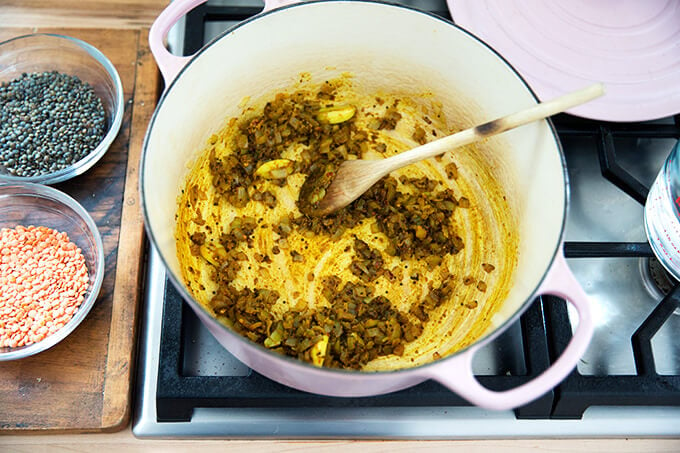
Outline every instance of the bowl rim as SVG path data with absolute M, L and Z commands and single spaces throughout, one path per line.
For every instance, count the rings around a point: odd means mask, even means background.
M 85 223 L 95 242 L 95 269 L 88 268 L 88 276 L 96 278 L 90 283 L 89 294 L 69 321 L 61 328 L 52 334 L 47 336 L 39 342 L 17 348 L 0 348 L 0 362 L 7 361 L 29 357 L 52 347 L 68 336 L 85 318 L 98 298 L 104 278 L 105 260 L 103 244 L 99 230 L 91 216 L 80 203 L 65 193 L 48 186 L 32 183 L 15 183 L 11 184 L 0 182 L 0 197 L 7 196 L 2 193 L 5 189 L 16 188 L 24 189 L 21 193 L 10 194 L 14 196 L 25 196 L 45 198 L 62 204 L 73 210 Z M 8 349 L 8 352 L 3 352 L 2 349 Z
M 83 173 L 89 169 L 102 158 L 117 136 L 121 127 L 125 108 L 123 86 L 119 75 L 115 67 L 108 58 L 98 49 L 92 45 L 80 39 L 65 35 L 53 33 L 32 33 L 11 38 L 0 42 L 0 48 L 9 43 L 21 40 L 46 37 L 69 41 L 82 49 L 104 68 L 114 85 L 115 106 L 111 120 L 111 124 L 106 133 L 97 146 L 84 157 L 66 168 L 50 173 L 27 177 L 17 176 L 0 173 L 0 183 L 34 183 L 49 184 L 61 182 L 70 179 Z

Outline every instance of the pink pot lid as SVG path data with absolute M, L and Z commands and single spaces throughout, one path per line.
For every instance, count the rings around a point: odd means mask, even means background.
M 454 22 L 477 36 L 506 58 L 527 81 L 540 99 L 545 100 L 598 81 L 605 83 L 606 95 L 596 101 L 571 109 L 569 113 L 591 119 L 626 122 L 652 120 L 680 113 L 680 0 L 509 0 L 447 0 Z

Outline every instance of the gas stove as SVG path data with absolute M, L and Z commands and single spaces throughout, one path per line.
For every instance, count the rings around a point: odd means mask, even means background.
M 408 438 L 412 439 L 577 436 L 680 436 L 680 300 L 680 287 L 656 260 L 646 240 L 643 222 L 643 206 L 651 183 L 680 134 L 680 116 L 647 123 L 603 123 L 562 115 L 553 119 L 565 153 L 570 181 L 570 208 L 567 219 L 565 253 L 569 264 L 591 299 L 595 325 L 594 339 L 576 369 L 555 389 L 534 402 L 513 411 L 495 412 L 472 407 L 458 396 L 432 381 L 402 391 L 372 398 L 333 398 L 304 393 L 273 382 L 246 367 L 220 346 L 189 309 L 167 279 L 161 261 L 152 247 L 149 253 L 144 316 L 140 344 L 138 385 L 133 430 L 138 437 L 324 438 Z M 474 370 L 483 384 L 497 390 L 515 387 L 541 373 L 566 346 L 571 336 L 573 314 L 564 301 L 549 297 L 537 298 L 520 320 L 475 357 Z M 263 5 L 257 0 L 212 2 L 194 9 L 174 31 L 169 42 L 176 53 L 191 54 L 231 26 L 259 12 Z M 445 0 L 407 1 L 400 2 L 450 19 Z

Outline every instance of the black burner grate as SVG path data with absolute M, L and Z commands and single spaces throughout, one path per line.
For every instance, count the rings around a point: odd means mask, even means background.
M 556 388 L 556 401 L 550 418 L 580 418 L 588 407 L 597 405 L 620 406 L 680 406 L 680 376 L 660 375 L 656 373 L 651 342 L 654 336 L 676 309 L 680 308 L 680 285 L 676 285 L 672 291 L 664 297 L 631 337 L 637 375 L 597 376 L 584 376 L 576 370 Z M 674 124 L 619 124 L 587 122 L 562 115 L 555 119 L 560 136 L 588 136 L 596 141 L 602 175 L 637 202 L 644 206 L 649 189 L 618 163 L 614 137 L 649 138 L 680 138 L 680 115 L 675 115 Z M 648 243 L 590 242 L 565 242 L 565 256 L 570 258 L 639 257 L 655 257 Z M 572 336 L 561 327 L 570 325 L 565 302 L 546 304 L 547 330 L 555 358 L 565 349 Z
M 301 392 L 276 383 L 254 372 L 244 376 L 185 376 L 182 371 L 185 318 L 194 315 L 171 285 L 166 283 L 156 403 L 158 421 L 189 421 L 194 408 L 203 407 L 358 407 L 468 406 L 467 402 L 435 382 L 427 382 L 406 390 L 376 397 L 351 399 L 326 397 Z M 575 370 L 558 388 L 532 403 L 515 411 L 517 418 L 580 418 L 587 407 L 595 405 L 655 405 L 680 406 L 680 376 L 658 375 L 655 370 L 650 340 L 676 308 L 680 308 L 680 287 L 676 286 L 658 305 L 631 338 L 637 374 L 622 376 L 584 376 Z M 495 376 L 479 376 L 480 383 L 496 390 L 508 389 L 524 383 L 544 370 L 553 358 L 559 356 L 571 339 L 571 330 L 565 302 L 551 297 L 535 300 L 520 320 L 527 375 L 510 375 L 505 372 Z M 640 203 L 644 204 L 648 189 L 617 163 L 614 137 L 651 138 L 680 138 L 680 117 L 675 117 L 675 124 L 628 124 L 594 122 L 560 114 L 553 120 L 560 137 L 589 137 L 597 143 L 603 175 Z M 262 7 L 244 6 L 215 6 L 201 5 L 187 15 L 186 22 L 184 54 L 193 54 L 205 44 L 205 25 L 214 22 L 235 22 L 243 20 L 259 12 Z M 654 257 L 649 244 L 633 242 L 567 242 L 564 249 L 566 258 Z M 447 11 L 430 11 L 449 19 Z

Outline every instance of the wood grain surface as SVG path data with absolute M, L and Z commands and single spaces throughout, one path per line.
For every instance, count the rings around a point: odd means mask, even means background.
M 28 358 L 0 364 L 0 430 L 5 431 L 78 432 L 114 431 L 128 425 L 131 409 L 131 384 L 133 376 L 144 245 L 143 225 L 138 190 L 138 167 L 143 138 L 158 95 L 159 78 L 155 63 L 148 50 L 146 30 L 39 29 L 43 31 L 59 33 L 80 38 L 101 50 L 117 68 L 124 88 L 125 112 L 120 133 L 104 157 L 88 172 L 69 181 L 53 186 L 77 199 L 95 220 L 103 239 L 105 258 L 105 276 L 99 297 L 88 316 L 74 332 L 53 348 Z M 23 34 L 31 30 L 0 28 L 0 40 Z
M 0 27 L 55 27 L 115 29 L 133 29 L 148 28 L 162 10 L 170 0 L 61 0 L 57 1 L 47 0 L 0 0 Z

